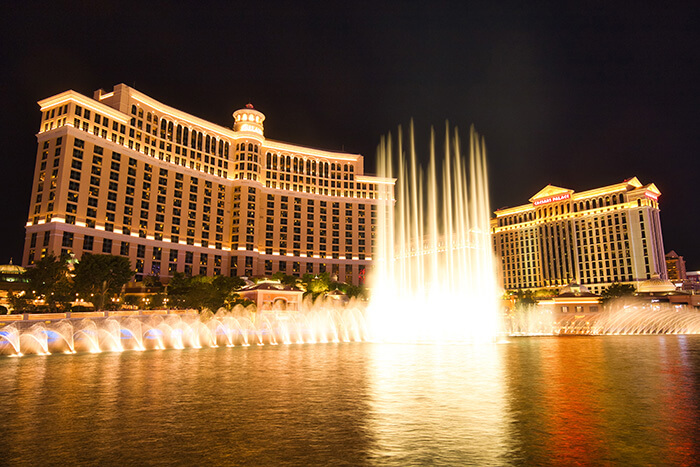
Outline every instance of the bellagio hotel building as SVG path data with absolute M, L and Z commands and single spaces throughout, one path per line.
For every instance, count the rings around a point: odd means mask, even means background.
M 168 106 L 121 83 L 110 92 L 96 91 L 92 99 L 71 90 L 40 101 L 41 117 L 33 187 L 22 264 L 29 266 L 48 254 L 72 253 L 79 259 L 83 253 L 122 255 L 130 259 L 138 280 L 152 274 L 166 280 L 177 271 L 193 275 L 263 276 L 280 271 L 292 275 L 327 272 L 341 281 L 360 284 L 372 259 L 380 192 L 393 198 L 393 181 L 364 174 L 363 156 L 318 150 L 267 139 L 263 130 L 264 115 L 250 105 L 233 113 L 233 128 L 219 126 Z
M 658 200 L 660 193 L 654 184 L 643 185 L 636 177 L 616 184 L 581 192 L 549 185 L 533 196 L 526 205 L 497 210 L 491 222 L 494 249 L 499 263 L 499 278 L 504 290 L 554 290 L 573 282 L 586 285 L 592 292 L 599 293 L 606 287 L 614 283 L 636 284 L 657 274 L 663 279 L 667 277 Z

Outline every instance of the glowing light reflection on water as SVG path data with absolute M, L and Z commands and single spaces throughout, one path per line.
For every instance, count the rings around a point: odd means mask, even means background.
M 0 359 L 0 409 L 2 462 L 11 465 L 81 464 L 344 465 L 689 465 L 697 462 L 700 447 L 700 336 L 610 336 L 558 338 L 512 338 L 509 343 L 474 346 L 353 343 L 232 347 L 134 352 L 40 356 Z

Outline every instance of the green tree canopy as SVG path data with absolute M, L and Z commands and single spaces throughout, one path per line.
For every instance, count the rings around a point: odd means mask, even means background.
M 272 275 L 272 279 L 279 280 L 282 284 L 295 286 L 299 280 L 299 278 L 295 276 L 289 275 L 281 271 L 279 271 Z
M 304 274 L 302 277 L 300 282 L 306 291 L 304 295 L 306 296 L 310 295 L 314 300 L 320 295 L 326 294 L 329 289 L 331 282 L 329 273 L 324 272 L 317 275 L 309 274 Z
M 604 302 L 619 298 L 632 296 L 636 291 L 635 287 L 629 284 L 614 283 L 604 289 L 601 293 L 602 298 Z
M 217 276 L 199 276 L 189 277 L 181 273 L 175 273 L 173 277 L 168 284 L 168 295 L 172 306 L 187 308 L 195 308 L 201 310 L 205 308 L 215 311 L 222 307 L 229 309 L 241 300 L 236 291 L 245 285 L 245 281 L 239 277 Z
M 75 269 L 74 285 L 76 291 L 85 297 L 92 296 L 92 300 L 97 310 L 103 309 L 106 298 L 112 297 L 120 292 L 122 287 L 130 280 L 134 273 L 128 258 L 113 255 L 89 254 L 84 254 Z
M 522 289 L 518 289 L 517 293 L 515 295 L 515 299 L 516 306 L 524 306 L 535 305 L 536 301 L 532 290 L 527 290 L 523 291 Z
M 50 254 L 39 260 L 33 267 L 29 268 L 25 274 L 29 281 L 28 288 L 27 299 L 44 299 L 46 306 L 49 311 L 56 311 L 60 308 L 67 308 L 72 298 L 72 285 L 68 268 L 68 261 L 69 257 L 66 255 L 59 257 Z

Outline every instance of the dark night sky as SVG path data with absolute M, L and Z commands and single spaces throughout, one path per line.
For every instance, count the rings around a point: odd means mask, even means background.
M 40 115 L 36 101 L 70 88 L 85 94 L 123 82 L 171 106 L 225 126 L 232 125 L 231 112 L 250 101 L 266 115 L 267 137 L 320 148 L 360 153 L 366 156 L 366 171 L 374 172 L 374 155 L 380 136 L 414 119 L 418 131 L 427 135 L 432 124 L 441 130 L 446 119 L 466 131 L 472 122 L 485 137 L 489 153 L 492 208 L 521 204 L 548 183 L 580 191 L 638 176 L 643 183 L 655 182 L 660 189 L 665 248 L 686 256 L 689 269 L 700 269 L 700 208 L 698 202 L 700 104 L 699 15 L 695 4 L 593 1 L 574 7 L 560 5 L 534 6 L 529 2 L 337 2 L 324 2 L 312 7 L 293 2 L 113 2 L 4 2 L 0 14 L 0 77 L 2 158 L 2 231 L 0 262 L 20 260 L 30 195 Z

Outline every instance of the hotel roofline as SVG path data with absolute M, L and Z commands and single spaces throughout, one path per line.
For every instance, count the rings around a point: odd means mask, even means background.
M 571 189 L 548 185 L 530 198 L 530 203 L 512 207 L 501 208 L 494 211 L 495 218 L 521 213 L 536 209 L 542 204 L 561 201 L 571 201 L 573 202 L 606 195 L 643 189 L 645 191 L 657 198 L 662 194 L 654 183 L 643 185 L 636 176 L 622 182 L 606 186 L 584 191 L 578 193 Z M 543 199 L 546 203 L 537 203 Z M 557 196 L 562 196 L 561 199 L 556 199 Z M 548 198 L 554 198 L 549 201 Z
M 125 90 L 131 98 L 151 107 L 166 116 L 170 117 L 177 123 L 185 122 L 223 137 L 234 139 L 251 136 L 265 143 L 266 148 L 285 152 L 296 153 L 322 158 L 358 162 L 362 160 L 363 156 L 358 154 L 312 148 L 267 138 L 258 134 L 238 131 L 213 123 L 183 111 L 176 109 L 124 84 L 117 84 L 112 92 L 107 93 L 101 89 L 95 92 L 95 98 L 91 98 L 74 90 L 68 90 L 37 102 L 41 111 L 54 106 L 70 102 L 74 102 L 105 114 L 123 123 L 129 122 L 131 118 L 129 114 L 121 112 L 114 105 L 119 92 Z

